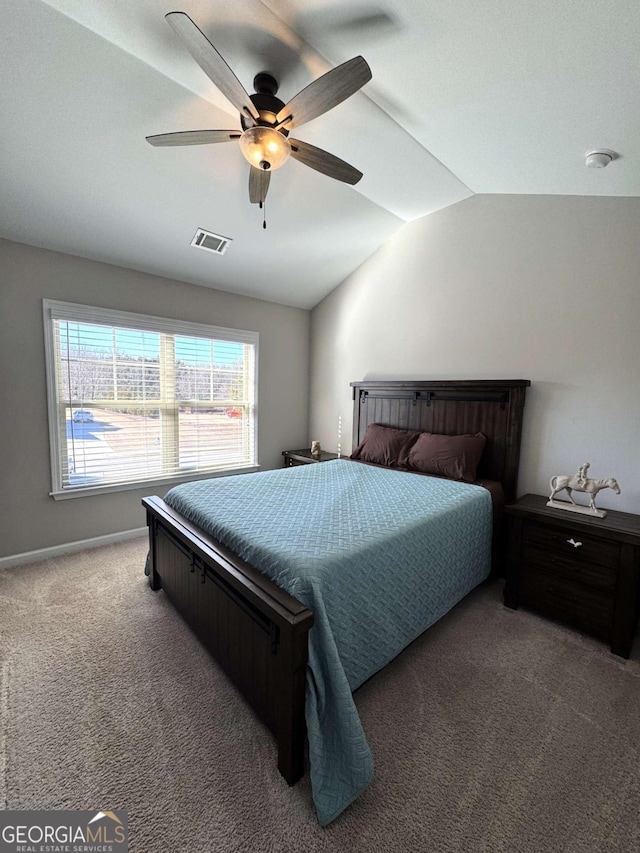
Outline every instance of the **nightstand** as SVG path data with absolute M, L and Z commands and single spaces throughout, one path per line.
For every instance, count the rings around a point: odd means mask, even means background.
M 608 642 L 612 652 L 625 658 L 629 657 L 640 606 L 640 515 L 608 510 L 604 519 L 546 507 L 547 497 L 527 495 L 505 508 L 509 523 L 509 543 L 504 601 L 506 606 L 515 609 L 521 604 L 549 616 L 569 623 Z
M 292 467 L 300 465 L 327 461 L 338 458 L 338 454 L 322 451 L 319 459 L 313 456 L 308 448 L 307 449 L 291 450 L 283 451 L 282 454 L 284 457 L 284 467 Z

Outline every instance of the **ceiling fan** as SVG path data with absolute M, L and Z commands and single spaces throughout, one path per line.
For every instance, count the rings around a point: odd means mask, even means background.
M 249 95 L 221 55 L 186 13 L 172 12 L 164 16 L 192 56 L 216 86 L 240 113 L 241 130 L 199 130 L 167 133 L 145 137 L 153 146 L 179 146 L 218 143 L 238 140 L 241 151 L 251 165 L 249 176 L 249 201 L 263 207 L 269 186 L 271 172 L 281 167 L 290 156 L 302 163 L 330 177 L 352 185 L 361 179 L 362 173 L 349 164 L 324 150 L 299 140 L 289 138 L 289 131 L 330 110 L 359 90 L 372 76 L 369 66 L 360 55 L 334 68 L 312 82 L 285 104 L 276 95 L 278 84 L 274 77 L 265 72 L 257 73 L 253 82 L 256 93 Z

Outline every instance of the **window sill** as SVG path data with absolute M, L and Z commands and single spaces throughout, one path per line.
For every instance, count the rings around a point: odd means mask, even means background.
M 148 495 L 155 486 L 171 487 L 186 482 L 228 476 L 236 474 L 253 473 L 260 469 L 260 465 L 242 467 L 226 469 L 219 471 L 165 478 L 147 481 L 99 486 L 92 486 L 53 491 L 48 494 L 56 501 L 107 494 L 117 492 L 133 490 L 147 490 Z

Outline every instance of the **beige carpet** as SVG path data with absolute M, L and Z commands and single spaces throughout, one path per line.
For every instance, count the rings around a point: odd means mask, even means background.
M 344 851 L 352 853 L 422 853 L 571 851 L 575 853 L 640 851 L 640 638 L 629 662 L 611 655 L 605 645 L 524 611 L 512 612 L 502 607 L 499 585 L 485 586 L 474 593 L 355 695 L 377 764 L 373 786 L 328 829 L 317 827 L 307 777 L 291 790 L 277 772 L 274 742 L 163 596 L 149 591 L 142 571 L 147 542 L 143 539 L 0 572 L 0 808 L 128 809 L 131 851 L 142 853 Z

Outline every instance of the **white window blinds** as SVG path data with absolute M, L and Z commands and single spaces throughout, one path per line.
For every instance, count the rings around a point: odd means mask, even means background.
M 256 414 L 257 334 L 44 300 L 54 495 L 182 478 L 195 475 L 245 469 L 256 465 Z

